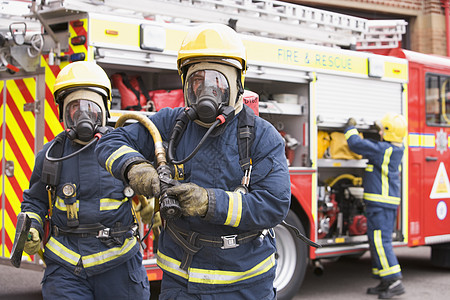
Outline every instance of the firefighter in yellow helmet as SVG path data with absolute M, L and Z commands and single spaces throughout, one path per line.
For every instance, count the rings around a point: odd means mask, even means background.
M 254 114 L 252 110 L 243 104 L 244 78 L 247 67 L 246 52 L 240 37 L 233 29 L 221 24 L 206 24 L 193 28 L 188 32 L 179 50 L 177 64 L 182 79 L 186 108 L 164 108 L 150 118 L 159 130 L 163 140 L 168 141 L 168 156 L 170 162 L 177 165 L 178 174 L 183 176 L 176 185 L 162 178 L 159 186 L 157 173 L 151 163 L 155 158 L 153 141 L 142 124 L 134 124 L 114 130 L 98 143 L 96 150 L 100 164 L 104 166 L 117 178 L 123 179 L 138 193 L 146 196 L 159 195 L 161 214 L 166 224 L 160 235 L 158 246 L 158 265 L 164 271 L 160 299 L 276 299 L 276 292 L 273 287 L 276 266 L 273 228 L 286 217 L 290 204 L 290 182 L 283 139 L 272 125 Z M 174 199 L 179 202 L 180 215 L 175 213 Z
M 42 283 L 43 299 L 150 299 L 149 283 L 142 262 L 133 214 L 131 200 L 126 198 L 123 192 L 125 185 L 99 166 L 94 151 L 95 145 L 101 136 L 109 131 L 106 125 L 111 99 L 111 86 L 107 75 L 101 67 L 92 62 L 74 62 L 63 68 L 56 78 L 54 96 L 60 110 L 60 121 L 64 122 L 65 130 L 52 141 L 44 145 L 44 149 L 37 154 L 29 188 L 24 191 L 21 208 L 32 220 L 30 232 L 32 238 L 26 242 L 24 251 L 30 255 L 37 253 L 43 242 L 46 267 Z M 50 230 L 48 235 L 45 230 L 46 224 Z M 46 219 L 48 213 L 51 217 Z
M 378 295 L 378 299 L 389 299 L 397 295 L 402 295 L 406 291 L 401 281 L 402 277 L 401 269 L 392 246 L 392 235 L 396 220 L 398 204 L 400 204 L 401 190 L 400 166 L 405 148 L 402 143 L 407 131 L 407 122 L 402 115 L 394 113 L 387 113 L 377 124 L 380 130 L 381 142 L 368 139 L 362 139 L 355 128 L 356 122 L 352 117 L 348 120 L 345 134 L 350 149 L 368 159 L 368 163 L 363 180 L 364 192 L 363 196 L 366 207 L 367 225 L 368 229 L 367 233 L 369 241 L 372 263 L 372 276 L 381 281 L 376 287 L 368 288 L 366 293 Z

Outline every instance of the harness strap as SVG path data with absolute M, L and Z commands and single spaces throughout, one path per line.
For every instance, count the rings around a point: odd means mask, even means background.
M 245 104 L 243 108 L 238 117 L 238 139 L 239 163 L 241 168 L 244 172 L 250 169 L 251 164 L 250 151 L 252 145 L 254 140 L 254 135 L 255 115 L 252 109 L 248 108 Z
M 62 162 L 60 161 L 56 162 L 47 160 L 49 159 L 44 159 L 43 164 L 42 170 L 41 181 L 45 184 L 54 188 L 58 185 L 60 179 L 60 175 Z M 51 146 L 52 148 L 51 155 L 54 157 L 59 158 L 63 156 L 64 146 L 67 135 L 65 131 L 63 131 L 56 136 Z
M 195 254 L 205 246 L 226 249 L 235 248 L 242 244 L 248 243 L 253 240 L 261 234 L 261 231 L 251 231 L 236 235 L 216 236 L 209 236 L 200 234 L 196 232 L 185 230 L 175 225 L 170 220 L 166 224 L 166 228 L 173 239 L 179 246 L 183 248 L 184 252 L 183 260 L 182 260 L 180 268 L 186 271 L 189 267 Z

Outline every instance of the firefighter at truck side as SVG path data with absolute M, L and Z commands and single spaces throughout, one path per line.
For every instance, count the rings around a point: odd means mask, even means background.
M 347 122 L 345 134 L 350 149 L 368 159 L 368 164 L 366 168 L 363 181 L 364 193 L 363 197 L 366 207 L 366 213 L 368 225 L 368 235 L 372 264 L 372 274 L 376 279 L 380 279 L 380 283 L 376 287 L 368 288 L 367 293 L 377 295 L 379 299 L 389 299 L 396 295 L 402 295 L 405 291 L 401 279 L 402 278 L 401 269 L 392 247 L 392 235 L 395 224 L 401 194 L 400 175 L 400 166 L 404 152 L 403 138 L 406 134 L 406 120 L 401 114 L 387 113 L 377 125 L 380 130 L 381 142 L 368 139 L 361 139 L 355 126 L 357 122 L 351 117 Z
M 64 121 L 65 131 L 59 135 L 63 138 L 59 146 L 62 153 L 55 155 L 57 143 L 48 151 L 53 142 L 45 144 L 43 150 L 38 153 L 28 189 L 24 191 L 21 209 L 33 220 L 29 235 L 33 238 L 26 242 L 24 251 L 31 256 L 39 250 L 42 239 L 45 245 L 44 257 L 47 266 L 42 281 L 42 293 L 44 299 L 149 299 L 150 295 L 149 283 L 139 250 L 139 242 L 135 234 L 136 228 L 131 201 L 123 194 L 124 186 L 121 181 L 114 178 L 98 164 L 94 151 L 98 134 L 107 132 L 105 127 L 111 101 L 111 87 L 109 79 L 104 70 L 93 62 L 73 62 L 62 69 L 55 80 L 54 95 L 60 111 L 60 121 Z M 47 186 L 43 181 L 43 168 L 46 158 L 55 159 L 56 155 L 63 159 L 60 163 L 60 175 L 55 186 Z M 44 222 L 50 208 L 51 213 L 51 236 L 45 237 Z M 49 197 L 54 191 L 52 207 L 49 207 Z
M 273 286 L 276 268 L 276 248 L 273 228 L 286 217 L 290 204 L 290 181 L 283 138 L 270 123 L 254 115 L 250 108 L 243 105 L 243 82 L 247 65 L 245 48 L 240 38 L 234 30 L 227 26 L 219 24 L 204 24 L 188 32 L 179 50 L 177 62 L 183 85 L 186 108 L 162 109 L 150 118 L 159 130 L 163 140 L 168 141 L 180 113 L 195 113 L 188 122 L 174 152 L 175 164 L 184 172 L 184 178 L 166 191 L 167 195 L 178 198 L 182 213 L 179 218 L 167 218 L 159 239 L 157 261 L 163 272 L 160 299 L 276 299 L 276 291 Z M 98 143 L 96 150 L 100 164 L 104 166 L 116 177 L 128 183 L 138 193 L 150 196 L 161 192 L 157 172 L 149 161 L 154 161 L 154 143 L 144 126 L 138 123 L 116 129 Z M 249 187 L 247 191 L 240 185 L 244 174 L 239 162 L 238 139 L 238 120 L 240 116 L 250 116 L 254 123 L 254 140 L 250 149 L 252 167 Z M 212 130 L 195 155 L 187 161 L 208 130 Z M 215 128 L 216 119 L 225 121 Z

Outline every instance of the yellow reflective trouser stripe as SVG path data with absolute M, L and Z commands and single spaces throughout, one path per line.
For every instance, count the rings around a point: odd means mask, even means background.
M 394 274 L 401 272 L 401 269 L 399 265 L 398 264 L 396 265 L 391 267 L 386 270 L 381 270 L 379 271 L 379 275 L 380 277 L 384 277 L 389 275 Z
M 383 161 L 381 168 L 381 173 L 382 189 L 382 193 L 380 193 L 384 196 L 389 196 L 389 167 L 390 159 L 393 149 L 391 146 L 390 148 L 386 149 Z
M 67 208 L 65 202 L 64 204 L 64 200 L 59 197 L 58 196 L 55 202 L 55 207 L 60 210 L 63 211 L 67 211 Z M 76 200 L 76 203 L 77 211 L 79 211 L 79 200 Z
M 229 198 L 228 207 L 228 212 L 226 221 L 225 221 L 224 225 L 229 225 L 233 227 L 235 227 L 239 226 L 242 214 L 242 194 L 238 192 L 226 192 Z
M 106 161 L 105 166 L 107 171 L 113 175 L 112 172 L 112 166 L 116 159 L 117 159 L 123 155 L 129 153 L 134 152 L 138 153 L 137 151 L 129 147 L 124 145 L 125 146 L 122 146 L 118 149 L 112 153 Z
M 350 136 L 355 135 L 359 135 L 358 131 L 356 131 L 358 130 L 354 128 L 350 130 L 345 133 L 345 138 L 348 140 Z
M 375 246 L 378 256 L 379 259 L 383 269 L 389 268 L 389 266 L 385 253 L 382 241 L 381 232 L 381 230 L 374 230 L 374 236 L 373 238 Z
M 47 249 L 54 253 L 63 260 L 68 262 L 73 265 L 77 265 L 81 257 L 84 266 L 86 268 L 103 264 L 121 256 L 131 250 L 136 243 L 137 242 L 135 236 L 131 239 L 126 239 L 123 245 L 119 247 L 115 247 L 102 252 L 82 257 L 81 255 L 69 249 L 59 242 L 52 236 L 46 245 Z
M 128 198 L 123 198 L 125 199 L 120 200 L 109 198 L 104 198 L 100 199 L 100 211 L 114 210 L 119 208 L 122 204 L 128 201 Z
M 375 230 L 374 232 L 374 236 L 373 238 L 376 250 L 382 269 L 380 270 L 372 269 L 373 274 L 378 275 L 381 277 L 384 277 L 392 274 L 399 273 L 401 270 L 399 265 L 398 264 L 394 266 L 390 267 L 386 256 L 382 241 L 381 230 Z
M 41 218 L 38 214 L 31 212 L 25 212 L 29 218 L 34 219 L 39 222 L 40 225 L 43 226 L 43 222 Z
M 400 204 L 400 197 L 386 196 L 381 195 L 377 194 L 365 193 L 363 195 L 364 200 L 378 202 L 396 205 Z
M 195 268 L 189 268 L 187 273 L 186 271 L 180 269 L 180 261 L 171 258 L 158 251 L 157 262 L 159 267 L 164 270 L 173 274 L 175 274 L 184 278 L 191 282 L 206 284 L 229 284 L 245 280 L 257 276 L 266 272 L 275 266 L 275 255 L 272 254 L 252 268 L 248 270 L 239 272 L 235 271 L 230 271 L 214 270 Z

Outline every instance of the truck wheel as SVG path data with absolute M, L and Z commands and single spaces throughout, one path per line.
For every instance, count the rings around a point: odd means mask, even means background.
M 298 238 L 286 227 L 282 225 L 275 226 L 275 231 L 277 250 L 277 267 L 274 285 L 277 289 L 277 300 L 288 300 L 293 298 L 299 289 L 304 279 L 305 274 L 308 262 L 308 250 L 307 245 Z M 294 212 L 290 211 L 284 221 L 298 228 L 301 233 L 305 234 L 304 227 Z
M 450 268 L 450 243 L 445 243 L 441 244 L 431 245 L 431 261 L 432 265 L 439 267 L 448 268 Z

